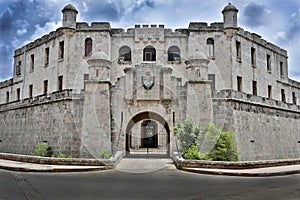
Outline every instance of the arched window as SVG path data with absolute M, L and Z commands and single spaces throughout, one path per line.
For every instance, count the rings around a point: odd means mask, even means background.
M 85 41 L 85 55 L 86 57 L 91 56 L 92 52 L 92 39 L 91 38 L 87 38 Z
M 119 50 L 119 60 L 120 62 L 125 61 L 131 61 L 131 49 L 127 46 L 122 46 Z
M 180 55 L 180 49 L 176 46 L 171 46 L 168 50 L 168 61 L 179 61 L 181 60 Z
M 156 61 L 156 51 L 154 47 L 150 46 L 146 46 L 143 51 L 143 61 Z
M 207 53 L 209 58 L 214 58 L 215 57 L 214 52 L 214 40 L 212 38 L 208 38 L 207 41 Z

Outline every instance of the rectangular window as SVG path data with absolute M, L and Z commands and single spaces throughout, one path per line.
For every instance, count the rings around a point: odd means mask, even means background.
M 272 86 L 270 85 L 268 85 L 268 98 L 271 99 L 272 97 Z
M 145 61 L 152 61 L 152 53 L 150 52 L 146 52 L 145 55 Z
M 29 98 L 32 98 L 33 96 L 33 85 L 29 85 Z
M 21 75 L 21 68 L 22 62 L 20 61 L 18 61 L 18 65 L 16 67 L 16 74 L 17 76 Z
M 43 86 L 44 90 L 43 92 L 45 96 L 48 92 L 48 80 L 44 80 L 44 88 Z
M 49 63 L 49 47 L 48 47 L 46 48 L 45 49 L 45 59 L 44 57 L 45 61 L 45 67 L 47 67 Z
M 267 55 L 267 71 L 270 72 L 271 72 L 271 57 L 268 53 Z
M 285 94 L 285 90 L 283 89 L 281 89 L 281 98 L 282 102 L 286 102 Z
M 237 80 L 237 91 L 242 92 L 242 77 L 239 77 L 238 75 Z
M 58 79 L 58 91 L 62 91 L 63 89 L 63 76 L 59 76 Z
M 215 74 L 208 74 L 208 80 L 212 81 L 211 82 L 211 90 L 214 91 L 215 89 Z
M 20 88 L 17 88 L 16 100 L 19 101 L 20 99 Z
M 34 60 L 34 55 L 33 53 L 30 57 L 30 70 L 31 72 L 34 71 L 34 63 L 35 65 Z
M 59 42 L 59 59 L 64 59 L 64 41 L 60 41 L 62 42 Z
M 9 97 L 10 99 L 9 95 L 9 91 L 7 91 L 6 94 L 6 103 L 9 103 Z
M 251 50 L 251 61 L 252 67 L 256 67 L 256 49 L 252 47 Z
M 238 61 L 241 61 L 241 42 L 237 41 L 236 42 L 236 56 Z
M 84 74 L 84 81 L 85 81 L 89 80 L 89 74 Z
M 88 81 L 89 79 L 89 74 L 84 74 L 84 90 L 86 90 L 86 85 L 85 81 Z
M 293 104 L 297 105 L 295 104 L 297 104 L 297 100 L 296 93 L 294 92 L 292 92 L 292 98 Z
M 280 62 L 280 76 L 283 77 L 284 77 L 284 73 L 283 62 Z
M 257 81 L 253 81 L 252 83 L 253 95 L 257 95 Z

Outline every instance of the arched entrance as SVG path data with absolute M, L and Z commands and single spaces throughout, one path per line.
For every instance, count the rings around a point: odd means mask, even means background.
M 126 129 L 126 156 L 129 157 L 170 157 L 170 129 L 168 124 L 162 116 L 156 113 L 147 111 L 138 114 L 133 117 L 129 122 Z M 138 126 L 136 130 L 139 132 L 134 134 L 133 134 L 132 130 L 134 126 Z M 159 126 L 161 126 L 163 130 L 159 131 Z M 135 139 L 136 139 L 137 143 L 133 145 Z M 136 137 L 138 133 L 138 137 Z

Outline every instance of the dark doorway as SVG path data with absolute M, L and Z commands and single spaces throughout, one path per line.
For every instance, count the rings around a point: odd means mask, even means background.
M 142 139 L 141 144 L 142 148 L 157 148 L 158 146 L 158 141 L 157 128 L 157 124 L 155 121 L 149 120 L 147 120 L 143 122 L 141 126 L 141 135 L 142 133 L 141 141 Z

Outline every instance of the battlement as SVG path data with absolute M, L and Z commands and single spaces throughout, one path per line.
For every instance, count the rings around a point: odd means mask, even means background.
M 203 31 L 214 30 L 218 30 L 223 31 L 224 29 L 224 23 L 220 22 L 215 22 L 210 24 L 210 25 L 209 27 L 208 23 L 204 22 L 190 22 L 188 29 L 190 31 Z
M 20 101 L 15 101 L 3 104 L 0 104 L 0 111 L 9 110 L 26 107 L 30 106 L 34 106 L 46 103 L 48 103 L 61 100 L 68 100 L 66 99 L 72 100 L 73 94 L 71 89 L 66 89 L 66 90 L 54 92 L 50 94 L 36 96 L 32 98 L 27 98 Z
M 50 32 L 50 33 L 43 36 L 42 37 L 35 40 L 34 41 L 27 44 L 18 49 L 15 50 L 14 55 L 15 56 L 17 56 L 24 53 L 25 51 L 30 50 L 47 42 L 48 42 L 53 39 L 60 35 L 62 35 L 62 33 L 58 28 L 58 30 Z
M 222 99 L 231 99 L 233 100 L 245 102 L 251 104 L 265 106 L 274 109 L 286 110 L 290 112 L 295 112 L 300 113 L 300 106 L 298 105 L 287 103 L 280 101 L 263 97 L 258 96 L 241 92 L 236 91 L 232 90 L 223 90 L 214 94 L 213 97 L 215 100 Z
M 92 22 L 90 26 L 87 22 L 77 22 L 76 25 L 76 30 L 105 30 L 110 31 L 111 29 L 110 23 L 108 22 Z
M 0 89 L 14 85 L 13 84 L 13 78 L 0 82 Z
M 252 41 L 253 41 L 258 44 L 273 51 L 275 51 L 287 57 L 287 51 L 269 42 L 264 39 L 259 35 L 255 33 L 252 33 L 241 28 L 238 29 L 240 30 L 236 33 L 239 35 Z

